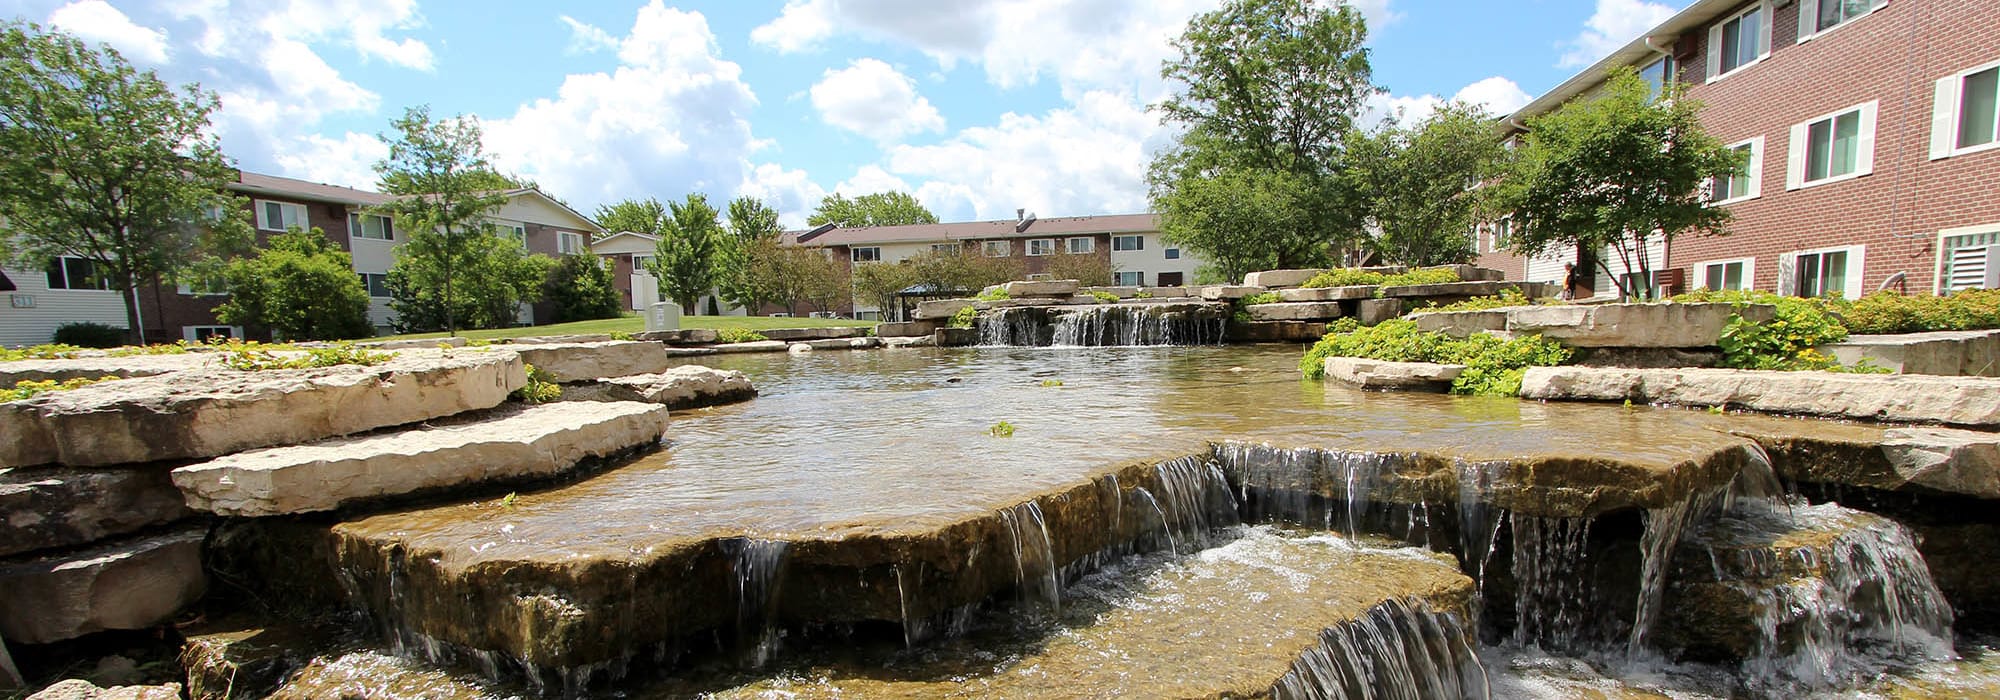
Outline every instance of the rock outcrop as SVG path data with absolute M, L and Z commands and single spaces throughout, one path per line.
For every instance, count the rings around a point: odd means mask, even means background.
M 1822 346 L 1821 350 L 1850 365 L 1865 360 L 1900 373 L 1952 376 L 2000 377 L 2000 330 L 1946 331 L 1890 335 L 1854 335 L 1839 343 Z
M 739 402 L 755 397 L 756 390 L 742 371 L 720 370 L 698 365 L 683 365 L 661 373 L 614 378 L 564 387 L 563 400 L 624 401 L 660 404 L 675 410 L 697 408 Z
M 1243 286 L 1268 288 L 1297 287 L 1325 271 L 1318 269 L 1291 269 L 1289 270 L 1271 270 L 1247 273 L 1243 281 Z
M 73 547 L 167 523 L 192 515 L 163 469 L 19 469 L 0 469 L 0 558 L 37 550 Z
M 1078 293 L 1082 286 L 1077 280 L 1046 280 L 1044 281 L 1015 281 L 1002 284 L 1001 288 L 1010 298 L 1031 297 L 1070 297 Z
M 72 639 L 98 631 L 144 629 L 167 622 L 176 611 L 200 598 L 207 586 L 201 558 L 202 530 L 196 529 L 103 545 L 90 549 L 15 561 L 0 566 L 0 622 L 0 636 L 12 643 L 41 644 Z
M 565 383 L 660 372 L 671 366 L 672 361 L 662 344 L 654 342 L 624 341 L 575 343 L 544 343 L 513 346 L 508 349 L 520 354 L 522 361 L 554 376 L 556 381 Z
M 72 379 L 97 379 L 105 377 L 119 377 L 124 378 L 154 376 L 175 372 L 218 366 L 220 354 L 205 352 L 119 357 L 97 356 L 44 360 L 20 360 L 0 363 L 0 387 L 10 388 L 22 381 L 66 381 Z
M 1326 377 L 1365 389 L 1382 390 L 1398 390 L 1447 391 L 1455 379 L 1465 370 L 1465 366 L 1419 362 L 1392 362 L 1350 357 L 1328 357 L 1324 364 Z
M 1254 321 L 1319 321 L 1339 318 L 1344 314 L 1341 303 L 1336 302 L 1288 302 L 1284 303 L 1258 304 L 1245 307 Z
M 1505 335 L 1539 335 L 1578 348 L 1698 348 L 1715 346 L 1727 322 L 1735 315 L 1756 322 L 1770 321 L 1776 309 L 1769 305 L 1738 305 L 1723 303 L 1654 303 L 1630 304 L 1522 306 L 1473 311 L 1418 313 L 1410 316 L 1420 329 L 1462 337 L 1474 332 L 1499 333 Z
M 1972 426 L 2000 426 L 2000 379 L 1718 369 L 1632 369 L 1564 366 L 1528 368 L 1520 395 L 1529 399 L 1617 401 L 1738 408 L 1775 413 L 1824 416 L 1868 420 Z

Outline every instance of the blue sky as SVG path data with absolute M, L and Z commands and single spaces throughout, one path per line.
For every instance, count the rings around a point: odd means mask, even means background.
M 245 169 L 368 188 L 386 148 L 378 136 L 407 105 L 430 104 L 436 113 L 477 115 L 495 162 L 584 209 L 629 197 L 677 198 L 698 190 L 717 200 L 745 194 L 769 201 L 796 225 L 823 194 L 910 190 L 946 220 L 1005 217 L 1022 207 L 1046 217 L 1143 211 L 1145 163 L 1171 136 L 1145 108 L 1166 93 L 1157 68 L 1188 17 L 1216 6 L 1220 0 L 863 0 L 497 2 L 394 0 L 0 0 L 0 14 L 45 23 L 118 48 L 135 63 L 218 93 L 223 105 L 214 122 L 225 148 Z M 1378 112 L 1420 115 L 1440 100 L 1458 97 L 1509 112 L 1686 5 L 1680 0 L 1351 0 L 1370 20 L 1375 80 L 1390 90 L 1373 105 Z

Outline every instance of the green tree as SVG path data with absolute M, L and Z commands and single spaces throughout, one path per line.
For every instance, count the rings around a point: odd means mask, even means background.
M 670 298 L 681 306 L 684 314 L 695 316 L 697 299 L 715 289 L 724 233 L 718 220 L 719 212 L 708 203 L 705 194 L 691 192 L 684 201 L 669 203 L 670 215 L 664 224 L 650 269 Z
M 1562 249 L 1612 250 L 1627 268 L 1650 280 L 1651 264 L 1645 245 L 1650 237 L 1668 247 L 1680 234 L 1722 235 L 1730 216 L 1726 208 L 1708 206 L 1701 186 L 1715 177 L 1741 173 L 1746 163 L 1703 130 L 1698 118 L 1700 105 L 1684 96 L 1671 84 L 1656 101 L 1647 83 L 1627 68 L 1614 71 L 1601 95 L 1574 100 L 1555 111 L 1529 120 L 1526 138 L 1497 192 L 1514 217 L 1514 249 L 1524 256 Z M 1651 290 L 1614 276 L 1623 296 L 1644 297 Z M 1613 274 L 1603 256 L 1594 256 L 1605 275 Z
M 128 327 L 144 342 L 134 289 L 149 280 L 188 280 L 205 258 L 212 273 L 221 256 L 247 249 L 253 237 L 241 202 L 224 190 L 237 176 L 208 129 L 210 116 L 218 106 L 215 96 L 192 85 L 175 88 L 150 71 L 138 72 L 114 49 L 93 47 L 69 35 L 17 21 L 0 23 L 0 154 L 0 216 L 7 224 L 0 236 L 0 261 L 17 268 L 38 269 L 65 255 L 92 261 L 97 284 L 122 293 Z
M 650 197 L 642 200 L 629 199 L 608 205 L 600 205 L 596 212 L 596 222 L 605 229 L 614 233 L 628 231 L 657 236 L 665 229 L 668 213 L 667 207 L 656 199 Z
M 893 191 L 863 195 L 850 200 L 838 193 L 826 195 L 808 218 L 808 224 L 815 227 L 831 223 L 843 227 L 890 226 L 939 223 L 936 215 L 925 207 L 913 196 L 905 192 Z
M 845 257 L 830 254 L 825 248 L 788 246 L 783 248 L 783 268 L 795 295 L 791 303 L 804 302 L 816 311 L 826 313 L 844 305 L 852 299 L 853 289 L 850 279 L 850 263 Z
M 284 340 L 332 340 L 367 337 L 374 333 L 368 317 L 369 296 L 359 277 L 353 271 L 351 257 L 316 228 L 304 232 L 296 228 L 273 237 L 255 257 L 231 261 L 225 274 L 230 294 L 229 300 L 215 310 L 218 318 L 226 324 L 268 327 Z
M 862 303 L 873 306 L 879 311 L 881 319 L 896 318 L 899 302 L 899 293 L 916 282 L 916 269 L 906 262 L 891 263 L 883 262 L 868 262 L 854 265 L 851 271 L 855 298 Z
M 1337 253 L 1350 253 L 1360 240 L 1360 205 L 1344 181 L 1343 139 L 1377 88 L 1372 84 L 1364 19 L 1351 5 L 1308 0 L 1228 0 L 1220 9 L 1195 16 L 1174 44 L 1180 55 L 1164 65 L 1162 75 L 1179 89 L 1157 107 L 1165 124 L 1180 129 L 1176 144 L 1156 157 L 1148 172 L 1151 199 L 1167 239 L 1201 253 L 1223 276 L 1234 277 L 1255 267 L 1302 267 L 1323 265 Z M 1298 208 L 1296 212 L 1244 218 L 1248 211 L 1211 212 L 1223 191 Z
M 500 249 L 487 240 L 497 238 L 484 217 L 507 201 L 503 193 L 492 189 L 494 172 L 482 148 L 479 125 L 471 118 L 432 119 L 428 106 L 408 107 L 404 116 L 392 123 L 398 134 L 383 137 L 390 143 L 390 155 L 375 165 L 383 192 L 396 197 L 380 209 L 395 218 L 397 230 L 411 232 L 406 243 L 397 250 L 395 268 L 401 268 L 399 294 L 394 303 L 401 315 L 442 321 L 435 326 L 425 323 L 415 327 L 444 329 L 454 336 L 462 321 L 459 314 L 468 308 L 496 308 L 523 297 L 510 293 L 507 300 L 478 296 L 515 288 L 495 281 L 514 272 L 519 256 L 500 251 L 504 260 L 484 261 L 481 254 Z M 465 280 L 469 273 L 488 274 L 488 278 Z M 415 323 L 404 319 L 398 325 Z
M 1406 127 L 1390 122 L 1372 133 L 1350 132 L 1348 150 L 1353 166 L 1346 172 L 1380 230 L 1371 247 L 1392 262 L 1415 266 L 1469 262 L 1476 252 L 1470 228 L 1490 212 L 1487 204 L 1489 190 L 1480 186 L 1500 174 L 1507 153 L 1492 132 L 1492 121 L 1481 107 L 1457 102 L 1445 105 L 1416 125 Z
M 544 282 L 542 296 L 553 305 L 553 321 L 559 323 L 574 321 L 616 318 L 621 315 L 622 299 L 612 272 L 601 258 L 588 253 L 575 253 L 561 257 L 552 265 Z
M 1007 257 L 985 257 L 960 246 L 947 250 L 933 250 L 917 254 L 906 261 L 913 269 L 913 284 L 920 284 L 942 293 L 960 293 L 969 296 L 988 286 L 1025 278 L 1025 270 L 1019 258 Z
M 460 256 L 451 287 L 444 285 L 438 257 L 406 254 L 407 248 L 418 240 L 414 234 L 392 264 L 387 280 L 391 295 L 390 306 L 397 316 L 394 325 L 399 332 L 426 332 L 452 328 L 501 328 L 517 325 L 521 305 L 539 300 L 554 260 L 545 255 L 530 255 L 515 239 L 489 233 L 466 236 L 460 243 Z
M 1076 280 L 1086 286 L 1110 286 L 1115 279 L 1115 270 L 1108 255 L 1088 254 L 1073 254 L 1065 252 L 1060 252 L 1048 258 L 1044 272 L 1059 280 Z
M 753 256 L 779 243 L 783 231 L 777 211 L 750 196 L 739 196 L 727 206 L 727 237 L 719 252 L 718 287 L 721 296 L 731 304 L 745 309 L 753 315 L 775 297 L 754 270 Z

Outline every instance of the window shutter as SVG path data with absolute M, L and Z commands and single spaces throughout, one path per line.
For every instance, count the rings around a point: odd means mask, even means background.
M 1761 30 L 1756 38 L 1758 42 L 1757 55 L 1760 59 L 1770 56 L 1775 30 L 1775 17 L 1771 6 L 1768 2 L 1760 5 L 1758 12 L 1761 26 Z
M 1722 30 L 1725 23 L 1719 23 L 1709 28 L 1707 42 L 1706 63 L 1708 80 L 1713 81 L 1724 72 L 1721 65 L 1722 51 Z
M 1853 300 L 1859 299 L 1864 293 L 1863 278 L 1865 251 L 1866 245 L 1857 245 L 1848 250 L 1846 261 L 1846 277 L 1847 283 L 1844 292 L 1845 299 Z
M 1778 256 L 1778 270 L 1776 286 L 1776 294 L 1790 296 L 1796 294 L 1796 253 L 1785 253 Z
M 1983 289 L 2000 289 L 2000 245 L 1993 245 L 1985 248 L 1984 265 L 1981 277 Z
M 1790 131 L 1789 140 L 1789 151 L 1787 161 L 1787 178 L 1786 189 L 1791 190 L 1798 189 L 1802 186 L 1806 164 L 1806 153 L 1808 146 L 1808 134 L 1809 124 L 1802 124 L 1793 125 Z
M 1819 0 L 1801 0 L 1798 4 L 1799 9 L 1797 17 L 1797 37 L 1800 42 L 1807 41 L 1814 33 L 1813 29 L 1818 16 Z
M 1949 157 L 1955 141 L 1957 115 L 1963 79 L 1958 75 L 1936 81 L 1931 129 L 1930 159 L 1935 160 Z
M 1875 150 L 1877 116 L 1879 101 L 1872 101 L 1863 105 L 1860 110 L 1859 139 L 1857 151 L 1857 163 L 1856 176 L 1871 174 Z
M 1761 195 L 1761 187 L 1763 168 L 1764 140 L 1762 136 L 1752 139 L 1750 146 L 1750 161 L 1747 171 L 1748 182 L 1745 193 L 1740 196 L 1748 198 L 1754 198 Z

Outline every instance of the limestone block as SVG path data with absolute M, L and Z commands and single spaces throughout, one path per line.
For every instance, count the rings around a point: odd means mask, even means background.
M 773 329 L 758 331 L 769 340 L 804 341 L 861 337 L 866 335 L 868 329 L 861 327 L 827 327 L 823 328 L 807 328 Z
M 887 337 L 881 338 L 883 348 L 902 348 L 935 347 L 935 332 L 930 335 L 907 337 Z
M 1211 301 L 1239 299 L 1268 291 L 1261 287 L 1218 285 L 1209 285 L 1197 289 L 1198 296 L 1202 299 Z
M 463 337 L 445 337 L 443 338 L 396 340 L 390 341 L 372 341 L 356 343 L 356 346 L 389 351 L 433 349 L 443 346 L 454 348 L 466 347 L 467 339 Z
M 168 622 L 177 611 L 200 598 L 207 584 L 201 561 L 202 530 L 194 529 L 104 545 L 90 549 L 0 564 L 0 618 L 0 636 L 14 643 L 41 644 L 66 640 L 101 631 L 143 629 Z
M 1507 315 L 1505 309 L 1443 312 L 1415 312 L 1408 317 L 1420 331 L 1444 333 L 1456 338 L 1463 338 L 1473 333 L 1501 331 L 1507 327 Z
M 879 338 L 929 336 L 942 324 L 937 321 L 913 321 L 897 323 L 893 322 L 877 324 L 875 333 Z
M 789 346 L 785 341 L 777 340 L 764 340 L 736 343 L 729 343 L 716 345 L 709 349 L 718 354 L 752 353 L 771 352 L 785 352 Z
M 968 328 L 940 328 L 933 335 L 933 343 L 939 347 L 950 347 L 969 346 L 978 344 L 979 336 L 976 329 Z
M 1306 320 L 1311 321 L 1335 319 L 1343 315 L 1341 304 L 1337 302 L 1301 302 L 1297 303 L 1279 303 L 1251 305 L 1245 308 L 1254 320 L 1265 321 Z
M 1577 347 L 1714 347 L 1731 316 L 1738 315 L 1755 322 L 1768 321 L 1775 315 L 1775 307 L 1767 305 L 1738 305 L 1723 303 L 1653 303 L 1645 304 L 1561 305 L 1507 308 L 1506 330 L 1515 334 L 1537 334 Z
M 1381 291 L 1385 297 L 1472 297 L 1497 295 L 1501 289 L 1512 287 L 1509 283 L 1490 281 L 1461 281 L 1463 282 L 1383 287 Z
M 705 356 L 718 354 L 718 351 L 712 347 L 666 347 L 665 350 L 668 356 L 673 358 Z
M 218 366 L 218 353 L 191 352 L 181 354 L 120 357 L 80 357 L 69 359 L 41 360 L 20 360 L 0 363 L 0 387 L 12 387 L 21 381 L 63 381 L 79 378 L 97 379 L 108 376 L 117 377 L 143 377 Z
M 105 469 L 99 470 L 56 468 L 52 469 L 0 469 L 0 558 L 36 550 L 72 547 L 178 520 L 191 514 L 164 470 L 144 469 Z
M 181 686 L 175 682 L 154 686 L 117 686 L 101 688 L 84 679 L 68 679 L 53 684 L 30 696 L 27 700 L 179 700 L 181 696 Z
M 1282 289 L 1275 292 L 1282 301 L 1290 302 L 1333 301 L 1370 299 L 1374 298 L 1377 287 L 1372 285 L 1312 288 Z
M 575 382 L 601 378 L 661 372 L 670 366 L 671 362 L 662 344 L 651 342 L 627 341 L 606 341 L 602 342 L 532 344 L 509 348 L 520 354 L 522 361 L 554 376 L 558 382 Z
M 1365 389 L 1443 391 L 1448 390 L 1451 384 L 1464 370 L 1465 366 L 1416 362 L 1391 362 L 1349 357 L 1329 357 L 1324 364 L 1326 377 Z
M 945 300 L 924 301 L 918 304 L 914 317 L 918 320 L 948 320 L 964 308 L 970 307 L 974 301 L 970 299 L 949 299 Z
M 1016 281 L 1005 283 L 1002 287 L 1009 297 L 1067 297 L 1076 294 L 1082 286 L 1077 280 L 1045 280 L 1043 281 Z
M 1475 282 L 1480 281 L 1500 281 L 1505 279 L 1505 273 L 1499 270 L 1483 268 L 1468 264 L 1449 264 L 1419 268 L 1423 270 L 1449 270 L 1456 274 L 1461 281 Z
M 594 382 L 564 387 L 563 400 L 622 401 L 662 404 L 676 410 L 704 407 L 744 401 L 755 397 L 757 391 L 741 371 L 721 370 L 699 365 L 682 365 L 662 373 L 605 379 Z
M 1192 292 L 1186 286 L 1159 286 L 1155 287 L 1141 287 L 1140 292 L 1152 298 L 1180 298 L 1193 296 Z
M 375 366 L 346 365 L 314 369 L 248 371 L 209 369 L 109 382 L 0 404 L 0 466 L 25 466 L 54 463 L 78 467 L 212 457 L 252 448 L 302 442 L 436 418 L 498 405 L 527 381 L 520 356 L 508 351 L 459 352 L 449 355 L 404 355 Z
M 1271 270 L 1247 273 L 1243 282 L 1244 286 L 1272 288 L 1289 287 L 1298 287 L 1326 270 L 1320 269 L 1290 269 L 1286 270 Z
M 1137 286 L 1097 286 L 1093 287 L 1086 287 L 1080 290 L 1084 295 L 1093 295 L 1097 293 L 1109 294 L 1120 299 L 1128 299 L 1137 295 L 1141 288 Z
M 1891 335 L 1855 335 L 1840 343 L 1823 346 L 1819 349 L 1832 355 L 1844 364 L 1853 364 L 1865 359 L 1876 365 L 1902 373 L 1953 376 L 2000 376 L 2000 330 L 1946 331 Z
M 1881 448 L 1895 472 L 1908 483 L 1938 491 L 1989 499 L 2000 498 L 2000 436 L 1993 433 L 1933 428 L 1896 428 L 1885 431 Z
M 659 405 L 629 402 L 561 402 L 530 406 L 509 406 L 486 416 L 395 431 L 294 446 L 249 451 L 175 469 L 171 475 L 192 508 L 221 515 L 250 517 L 332 510 L 345 504 L 480 483 L 548 477 L 566 472 L 588 459 L 603 458 L 656 443 L 667 427 L 668 408 Z
M 1403 304 L 1401 299 L 1371 299 L 1356 301 L 1357 310 L 1356 317 L 1362 325 L 1369 326 L 1376 325 L 1384 321 L 1398 318 L 1402 315 Z
M 565 335 L 533 336 L 518 337 L 506 340 L 503 344 L 514 345 L 535 345 L 597 343 L 609 342 L 615 340 L 610 334 L 567 334 Z
M 868 349 L 879 347 L 880 343 L 879 338 L 863 336 L 861 337 L 826 339 L 805 341 L 795 344 L 808 346 L 816 350 L 845 350 Z
M 1315 342 L 1327 333 L 1327 324 L 1319 322 L 1289 321 L 1254 321 L 1247 323 L 1238 323 L 1232 322 L 1227 326 L 1226 339 L 1231 342 Z
M 718 341 L 718 332 L 714 329 L 676 329 L 672 330 L 649 331 L 636 334 L 632 338 L 642 341 L 660 342 L 669 345 L 694 345 L 711 344 Z
M 1717 369 L 1633 369 L 1564 366 L 1528 368 L 1521 393 L 1524 399 L 1622 401 L 1699 406 L 1726 406 L 1773 413 L 1813 415 L 1896 422 L 1933 423 L 1969 426 L 2000 426 L 2000 379 L 1943 377 L 1920 375 L 1874 375 Z

